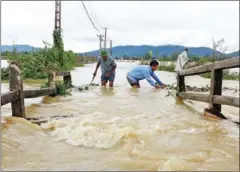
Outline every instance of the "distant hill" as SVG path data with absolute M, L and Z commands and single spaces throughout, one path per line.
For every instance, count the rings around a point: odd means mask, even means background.
M 228 56 L 233 57 L 239 57 L 240 51 L 239 50 L 235 52 L 233 52 L 228 54 Z
M 18 52 L 26 52 L 37 51 L 41 50 L 41 48 L 35 47 L 28 45 L 15 45 L 17 53 Z M 1 46 L 0 47 L 0 51 L 2 52 L 7 51 L 12 52 L 14 50 L 14 46 L 10 45 L 3 45 Z
M 117 46 L 112 48 L 114 58 L 115 57 L 125 57 L 123 56 L 134 57 L 145 56 L 148 51 L 152 50 L 153 52 L 153 57 L 164 56 L 170 56 L 174 53 L 179 53 L 183 51 L 185 47 L 181 45 L 163 45 L 159 46 L 143 45 L 137 46 L 131 45 L 127 45 L 125 46 Z M 213 50 L 211 48 L 205 47 L 186 47 L 187 48 L 189 49 L 189 54 L 192 55 L 200 56 L 211 55 Z M 26 51 L 28 52 L 41 50 L 41 48 L 28 45 L 15 45 L 16 47 L 17 52 L 22 52 Z M 15 48 L 11 45 L 4 45 L 0 47 L 1 52 L 3 52 L 7 50 L 11 52 Z M 99 50 L 95 50 L 95 51 L 86 52 L 82 53 L 78 53 L 78 54 L 85 55 L 98 56 L 99 54 Z M 226 54 L 227 56 L 234 57 L 239 56 L 239 51 L 238 51 Z
M 137 57 L 141 56 L 145 56 L 145 55 L 148 51 L 152 50 L 153 54 L 153 57 L 160 56 L 170 56 L 174 53 L 179 53 L 183 51 L 185 49 L 183 48 L 188 48 L 189 52 L 189 55 L 203 56 L 207 55 L 211 55 L 213 50 L 211 48 L 205 47 L 186 47 L 179 45 L 165 45 L 159 46 L 143 45 L 137 46 L 127 45 L 125 46 L 117 46 L 112 48 L 113 56 L 118 57 L 122 57 L 126 56 L 131 57 L 137 56 Z M 93 56 L 98 56 L 99 54 L 99 50 L 97 50 L 88 52 L 82 53 L 79 54 L 87 54 Z M 225 54 L 232 57 L 232 55 L 236 55 L 231 53 L 229 54 Z M 217 52 L 217 54 L 220 54 L 220 52 Z

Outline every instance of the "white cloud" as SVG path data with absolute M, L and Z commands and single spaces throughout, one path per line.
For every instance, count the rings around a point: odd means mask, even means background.
M 148 44 L 152 45 L 173 44 L 179 44 L 189 46 L 212 46 L 212 35 L 216 40 L 224 38 L 228 47 L 228 52 L 234 51 L 239 49 L 239 1 L 188 1 L 168 1 L 131 1 L 133 2 L 125 1 L 101 1 L 87 2 L 86 0 L 85 4 L 90 13 L 94 10 L 102 26 L 106 26 L 109 28 L 108 33 L 109 37 L 113 40 L 113 45 L 137 45 Z M 35 46 L 42 46 L 42 39 L 52 43 L 52 33 L 54 25 L 54 1 L 4 1 L 2 4 L 2 44 L 11 44 L 14 40 L 19 44 L 27 44 Z M 99 45 L 97 33 L 93 28 L 83 8 L 81 1 L 62 1 L 62 28 L 64 31 L 64 37 L 65 49 L 71 49 L 77 52 L 81 52 L 98 49 Z M 103 34 L 103 29 L 100 30 Z

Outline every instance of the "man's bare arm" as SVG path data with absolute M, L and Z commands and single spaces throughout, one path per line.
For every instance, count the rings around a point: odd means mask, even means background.
M 95 77 L 97 73 L 97 71 L 100 65 L 100 62 L 97 63 L 94 73 L 93 74 L 94 78 Z

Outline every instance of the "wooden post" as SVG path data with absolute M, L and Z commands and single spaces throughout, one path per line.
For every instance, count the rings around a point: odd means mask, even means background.
M 17 67 L 15 63 L 11 63 L 9 66 L 10 73 L 9 80 L 10 87 L 10 91 L 12 91 L 16 90 L 18 92 L 16 100 L 12 101 L 11 104 L 12 112 L 12 116 L 18 117 L 25 118 L 25 110 L 24 99 L 23 86 L 23 82 L 20 69 Z
M 213 101 L 213 96 L 216 95 L 221 95 L 222 93 L 222 71 L 221 69 L 215 70 L 214 71 L 214 66 L 211 71 L 211 76 L 210 93 L 210 100 L 209 109 L 213 109 L 219 111 L 217 112 L 221 112 L 221 104 L 214 104 Z
M 177 88 L 178 90 L 176 91 L 181 92 L 185 92 L 186 90 L 185 89 L 185 85 L 184 76 L 180 76 L 179 72 L 177 75 Z
M 71 74 L 69 71 L 69 74 L 65 76 L 66 75 L 63 76 L 64 84 L 69 85 L 67 86 L 72 87 L 72 83 Z

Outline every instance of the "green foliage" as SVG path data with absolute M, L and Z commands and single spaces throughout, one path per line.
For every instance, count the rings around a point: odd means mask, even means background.
M 49 87 L 49 83 L 47 82 L 43 84 L 40 88 L 48 88 Z
M 63 96 L 67 95 L 71 95 L 69 91 L 68 90 L 69 86 L 63 83 L 65 82 L 59 80 L 55 82 L 56 86 L 56 94 L 59 95 L 63 95 Z
M 9 68 L 1 68 L 1 80 L 8 80 L 9 78 Z
M 22 73 L 23 79 L 43 79 L 47 78 L 49 69 L 50 70 L 59 71 L 69 71 L 73 69 L 75 67 L 76 63 L 76 55 L 71 51 L 64 52 L 63 60 L 64 62 L 62 66 L 59 61 L 58 50 L 56 47 L 51 48 L 47 42 L 43 42 L 45 46 L 45 48 L 38 52 L 26 53 L 27 52 L 19 53 L 15 52 L 17 51 L 13 51 L 9 56 L 9 61 L 16 61 L 20 68 Z M 1 69 L 1 75 L 2 79 L 8 79 L 8 77 L 6 69 Z
M 176 61 L 178 57 L 178 54 L 179 56 L 180 52 L 174 52 L 171 56 L 171 61 Z
M 53 49 L 54 47 L 57 51 L 57 56 L 61 66 L 63 66 L 64 62 L 64 48 L 61 32 L 63 31 L 61 30 L 54 30 L 53 33 Z
M 207 63 L 211 63 L 215 61 L 215 59 L 211 58 L 204 57 L 200 57 L 198 61 L 196 61 L 196 65 L 198 66 L 203 65 Z
M 65 84 L 63 81 L 59 80 L 58 79 L 55 83 L 56 89 L 56 95 L 66 96 L 67 95 L 71 95 L 70 91 L 68 90 L 69 86 L 70 85 Z M 40 87 L 42 88 L 48 88 L 49 86 L 48 82 L 47 82 Z
M 150 51 L 148 51 L 147 55 L 147 59 L 150 59 L 148 60 L 152 59 L 153 53 L 151 49 Z
M 140 62 L 140 65 L 149 65 L 150 61 L 149 63 L 149 60 L 145 60 L 142 58 Z
M 174 63 L 168 64 L 163 63 L 165 62 L 160 62 L 160 64 L 158 70 L 163 71 L 175 72 L 174 71 L 175 67 Z
M 239 80 L 240 76 L 239 73 L 231 73 L 227 70 L 224 70 L 223 73 L 223 80 Z M 211 73 L 209 72 L 207 73 L 201 74 L 202 77 L 207 78 L 211 78 Z
M 76 67 L 84 67 L 86 65 L 82 63 L 79 64 L 77 64 Z

